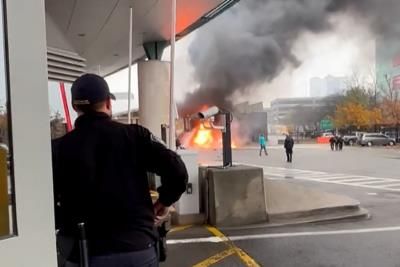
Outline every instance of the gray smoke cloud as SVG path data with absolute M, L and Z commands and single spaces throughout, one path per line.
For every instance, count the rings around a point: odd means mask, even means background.
M 195 69 L 195 79 L 200 84 L 199 88 L 192 93 L 188 93 L 180 106 L 182 113 L 192 113 L 205 104 L 216 105 L 229 109 L 232 107 L 231 98 L 235 92 L 244 93 L 252 93 L 247 91 L 250 86 L 271 81 L 276 77 L 288 66 L 295 68 L 301 64 L 292 51 L 294 44 L 303 33 L 308 32 L 316 34 L 332 30 L 335 26 L 333 18 L 338 14 L 356 17 L 358 22 L 364 24 L 376 33 L 397 36 L 400 32 L 400 27 L 393 21 L 396 17 L 400 6 L 400 0 L 243 0 L 200 30 L 189 48 L 190 59 Z

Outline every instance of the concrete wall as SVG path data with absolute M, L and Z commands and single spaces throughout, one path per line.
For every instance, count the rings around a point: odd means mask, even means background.
M 209 223 L 221 227 L 239 226 L 267 222 L 268 219 L 266 209 L 264 187 L 263 169 L 259 168 L 240 165 L 225 169 L 219 168 L 209 168 L 207 172 L 208 182 L 208 199 Z
M 192 192 L 188 193 L 188 192 L 183 193 L 180 199 L 176 205 L 177 212 L 179 215 L 198 214 L 200 213 L 199 208 L 199 188 L 198 165 L 198 153 L 194 151 L 186 150 L 177 150 L 178 154 L 180 155 L 186 166 L 189 176 L 188 183 L 190 183 L 192 187 Z

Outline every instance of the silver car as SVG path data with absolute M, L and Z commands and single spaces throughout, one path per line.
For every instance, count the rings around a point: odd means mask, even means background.
M 366 133 L 361 136 L 360 143 L 363 146 L 370 146 L 368 147 L 375 145 L 387 145 L 394 146 L 396 143 L 395 139 L 393 139 L 383 134 L 377 133 Z

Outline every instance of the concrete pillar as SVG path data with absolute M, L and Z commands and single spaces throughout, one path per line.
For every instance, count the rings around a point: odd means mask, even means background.
M 161 124 L 169 124 L 169 102 L 170 98 L 169 94 L 170 80 L 170 64 L 171 63 L 157 60 L 150 60 L 146 61 L 138 62 L 138 80 L 139 102 L 139 110 L 140 124 L 149 129 L 153 134 L 161 139 Z

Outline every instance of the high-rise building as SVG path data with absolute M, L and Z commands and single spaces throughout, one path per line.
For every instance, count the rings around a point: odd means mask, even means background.
M 318 77 L 315 77 L 310 79 L 310 97 L 321 97 L 325 95 L 326 93 L 326 85 L 323 79 L 322 79 Z
M 396 89 L 400 89 L 400 38 L 392 36 L 386 36 L 384 35 L 376 40 L 376 80 L 378 89 L 382 93 L 390 87 Z
M 310 97 L 325 97 L 331 95 L 343 93 L 346 89 L 347 85 L 347 78 L 343 77 L 337 77 L 330 75 L 329 75 L 324 78 L 314 77 L 310 79 Z

